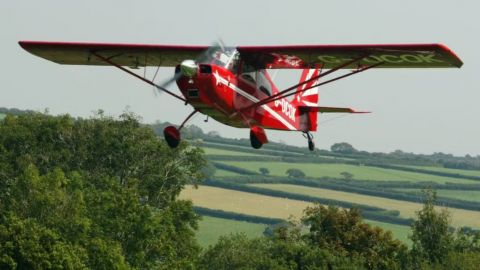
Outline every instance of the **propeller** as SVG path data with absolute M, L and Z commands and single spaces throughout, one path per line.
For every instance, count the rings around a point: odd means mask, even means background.
M 196 74 L 199 67 L 199 64 L 203 63 L 207 63 L 211 61 L 214 57 L 214 53 L 219 50 L 223 52 L 225 51 L 225 47 L 223 42 L 221 39 L 217 39 L 217 41 L 213 43 L 194 60 L 188 59 L 184 60 L 180 63 L 179 68 L 175 70 L 175 74 L 171 78 L 166 80 L 159 84 L 157 84 L 161 87 L 156 87 L 161 94 L 161 88 L 167 88 L 171 84 L 176 81 L 182 76 L 192 77 Z

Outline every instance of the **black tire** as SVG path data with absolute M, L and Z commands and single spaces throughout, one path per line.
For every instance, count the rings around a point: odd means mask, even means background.
M 181 141 L 173 137 L 166 134 L 164 135 L 166 136 L 164 136 L 167 143 L 170 148 L 174 148 L 178 147 L 178 146 L 180 142 Z
M 315 147 L 315 145 L 313 141 L 309 140 L 308 143 L 308 147 L 310 151 L 314 151 Z
M 263 145 L 258 139 L 253 132 L 250 132 L 250 138 L 251 146 L 255 149 L 260 149 L 262 146 Z
M 174 148 L 178 147 L 179 144 L 181 139 L 180 134 L 180 133 L 176 127 L 172 126 L 167 126 L 163 131 L 165 140 L 170 148 Z

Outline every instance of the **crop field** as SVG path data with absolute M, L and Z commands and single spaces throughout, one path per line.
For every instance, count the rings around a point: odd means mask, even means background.
M 431 181 L 443 184 L 444 182 L 459 183 L 479 183 L 477 181 L 430 175 L 426 174 L 402 171 L 365 166 L 359 166 L 344 164 L 324 164 L 302 163 L 295 163 L 295 164 L 280 162 L 264 162 L 232 161 L 225 161 L 223 163 L 255 171 L 262 167 L 268 168 L 271 175 L 280 176 L 285 176 L 287 168 L 295 168 L 301 170 L 308 176 L 313 177 L 323 177 L 321 176 L 341 178 L 340 172 L 348 172 L 354 175 L 354 179 L 371 180 L 383 180 L 406 181 L 416 182 L 427 181 Z
M 207 186 L 200 186 L 197 190 L 191 186 L 187 186 L 180 195 L 180 199 L 185 199 L 192 200 L 194 205 L 207 208 L 258 216 L 287 219 L 291 217 L 298 219 L 301 217 L 304 209 L 311 204 L 307 202 L 255 194 Z M 366 220 L 367 223 L 375 225 L 387 230 L 391 230 L 395 237 L 403 241 L 408 233 L 409 227 L 381 222 Z M 199 234 L 199 237 L 206 237 L 206 240 L 200 240 L 206 243 L 209 241 L 207 237 Z M 246 231 L 248 235 L 257 229 Z M 206 232 L 206 235 L 210 234 L 212 239 L 215 234 Z M 259 225 L 245 222 L 244 227 L 248 224 Z M 238 230 L 243 231 L 243 227 Z M 227 219 L 224 221 L 231 221 Z M 218 226 L 222 226 L 220 223 Z
M 480 202 L 480 191 L 476 190 L 436 190 L 438 196 L 443 197 L 458 199 L 467 201 Z M 395 189 L 395 190 L 412 193 L 418 194 L 422 191 L 418 189 Z
M 180 199 L 191 199 L 196 206 L 233 212 L 265 217 L 287 219 L 291 216 L 297 218 L 301 217 L 304 209 L 311 204 L 307 202 L 282 198 L 268 196 L 232 190 L 207 186 L 199 186 L 197 190 L 191 186 L 187 186 L 180 194 Z
M 207 247 L 216 243 L 216 242 L 220 236 L 227 235 L 233 233 L 245 233 L 248 237 L 252 238 L 261 236 L 267 226 L 266 224 L 260 224 L 233 220 L 213 217 L 207 216 L 202 216 L 202 219 L 199 223 L 199 229 L 196 235 L 197 239 L 202 247 Z
M 353 193 L 332 190 L 285 184 L 251 184 L 254 186 L 276 190 L 307 195 L 322 198 L 333 199 L 355 203 L 376 206 L 390 210 L 396 210 L 400 211 L 400 216 L 408 218 L 411 218 L 415 216 L 415 212 L 422 208 L 422 204 L 404 201 L 371 196 L 364 195 Z M 480 228 L 480 212 L 453 208 L 447 208 L 451 212 L 452 224 L 455 226 L 467 226 Z

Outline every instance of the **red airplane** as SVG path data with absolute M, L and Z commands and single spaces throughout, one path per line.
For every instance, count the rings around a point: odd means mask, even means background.
M 317 113 L 363 113 L 350 108 L 324 107 L 318 105 L 318 87 L 373 68 L 438 68 L 461 67 L 463 63 L 454 53 L 445 46 L 440 44 L 361 45 L 318 45 L 296 46 L 249 46 L 225 47 L 218 44 L 214 46 L 188 46 L 54 42 L 32 41 L 19 41 L 20 46 L 32 54 L 60 64 L 114 66 L 193 107 L 193 111 L 178 128 L 171 126 L 164 128 L 164 135 L 169 147 L 176 148 L 181 140 L 180 131 L 185 124 L 194 114 L 199 112 L 227 125 L 240 128 L 249 128 L 251 145 L 256 149 L 268 142 L 264 129 L 299 131 L 304 133 L 310 150 L 314 149 L 311 132 L 317 130 Z M 303 69 L 299 83 L 280 91 L 275 85 L 268 71 L 272 69 Z M 154 82 L 159 67 L 175 67 L 175 76 L 163 85 L 159 85 Z M 135 73 L 131 69 L 145 68 L 151 66 L 158 67 L 152 80 Z M 182 96 L 178 95 L 165 88 L 174 80 L 177 84 Z M 347 69 L 351 71 L 327 80 L 320 79 L 342 69 Z

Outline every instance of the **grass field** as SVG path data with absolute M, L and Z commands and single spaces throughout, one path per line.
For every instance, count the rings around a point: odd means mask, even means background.
M 411 244 L 411 240 L 408 237 L 409 234 L 411 234 L 411 228 L 408 226 L 399 225 L 386 223 L 377 221 L 366 220 L 366 223 L 388 230 L 390 230 L 395 238 L 407 244 Z
M 219 155 L 238 156 L 263 156 L 260 154 L 243 152 L 239 151 L 226 150 L 215 148 L 205 147 L 201 148 L 204 150 L 206 155 Z
M 240 174 L 233 172 L 225 170 L 220 169 L 216 169 L 215 172 L 215 176 L 220 176 L 218 177 L 227 176 L 239 176 Z
M 444 197 L 458 199 L 467 201 L 480 202 L 480 191 L 474 190 L 437 190 L 437 195 L 441 197 Z M 421 193 L 421 190 L 417 189 L 395 189 L 395 190 L 412 193 L 419 194 Z
M 402 164 L 402 167 L 405 167 L 419 169 L 434 171 L 441 172 L 449 173 L 458 174 L 469 176 L 476 176 L 480 177 L 480 170 L 474 170 L 454 169 L 440 167 L 420 166 L 403 166 Z
M 180 199 L 189 199 L 193 201 L 194 205 L 202 207 L 259 216 L 287 219 L 291 217 L 298 219 L 303 215 L 303 209 L 312 204 L 306 202 L 249 193 L 213 187 L 201 186 L 197 189 L 188 186 L 180 195 Z M 379 222 L 366 220 L 368 223 L 376 225 L 384 229 L 392 231 L 395 237 L 403 241 L 408 233 L 409 227 Z M 200 240 L 204 243 L 211 240 Z M 220 223 L 218 226 L 222 226 Z
M 384 198 L 364 195 L 353 193 L 325 189 L 308 187 L 296 185 L 280 184 L 251 184 L 254 186 L 271 189 L 307 195 L 322 198 L 333 199 L 355 203 L 376 206 L 390 210 L 396 210 L 400 211 L 400 216 L 410 218 L 415 216 L 415 212 L 422 208 L 422 204 L 404 201 Z M 467 226 L 480 228 L 480 212 L 453 208 L 448 208 L 452 216 L 452 224 L 455 226 Z
M 261 167 L 265 167 L 269 169 L 271 175 L 280 176 L 285 176 L 286 169 L 293 168 L 302 170 L 307 176 L 314 177 L 320 177 L 324 176 L 340 178 L 342 172 L 348 172 L 354 175 L 354 179 L 371 180 L 385 180 L 408 181 L 414 182 L 427 181 L 431 181 L 439 183 L 451 182 L 452 183 L 478 183 L 478 181 L 459 179 L 447 177 L 435 176 L 426 174 L 409 172 L 387 169 L 365 166 L 359 166 L 343 164 L 324 164 L 302 163 L 295 163 L 295 164 L 280 162 L 264 162 L 232 161 L 226 161 L 222 163 L 256 171 Z
M 233 220 L 213 217 L 207 216 L 202 216 L 202 219 L 199 223 L 199 229 L 196 235 L 197 239 L 202 247 L 207 247 L 216 243 L 219 237 L 225 235 L 233 233 L 245 233 L 248 237 L 253 238 L 262 236 L 264 231 L 267 226 L 266 224 L 260 224 Z
M 197 239 L 202 247 L 207 247 L 216 243 L 219 237 L 233 233 L 245 233 L 250 238 L 261 237 L 267 225 L 227 219 L 206 216 L 202 216 L 202 219 L 199 223 L 199 229 L 196 235 Z M 411 233 L 410 227 L 406 226 L 385 223 L 376 221 L 366 220 L 368 224 L 392 231 L 393 236 L 405 243 L 411 243 L 407 236 Z

